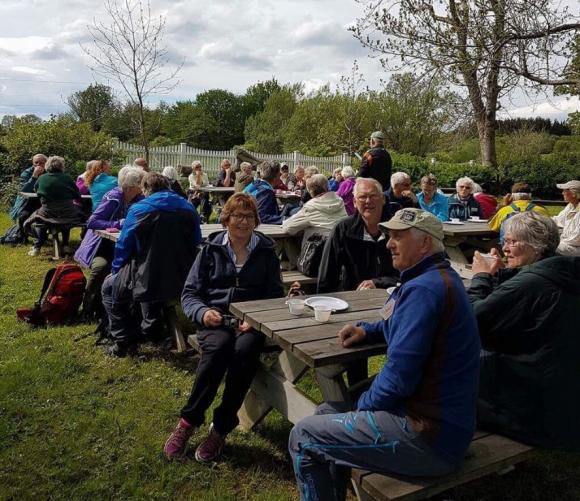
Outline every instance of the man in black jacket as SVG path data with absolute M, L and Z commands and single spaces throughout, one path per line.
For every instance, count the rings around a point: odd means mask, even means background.
M 331 292 L 365 288 L 386 287 L 396 284 L 400 274 L 393 268 L 391 254 L 386 247 L 385 235 L 378 229 L 385 200 L 381 184 L 373 178 L 358 178 L 354 188 L 354 201 L 358 213 L 340 220 L 333 229 L 325 245 L 318 275 L 318 292 Z
M 388 190 L 390 186 L 390 180 L 392 168 L 392 160 L 389 153 L 384 146 L 384 134 L 380 131 L 376 131 L 371 134 L 370 143 L 371 147 L 363 156 L 359 173 L 360 177 L 376 179 L 382 186 L 383 193 Z

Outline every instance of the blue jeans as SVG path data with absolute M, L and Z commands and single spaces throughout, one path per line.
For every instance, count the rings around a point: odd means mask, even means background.
M 289 441 L 289 450 L 302 500 L 343 500 L 346 496 L 346 489 L 351 467 L 386 473 L 392 473 L 415 476 L 438 476 L 448 474 L 456 468 L 436 455 L 420 436 L 407 422 L 406 418 L 395 415 L 385 411 L 359 411 L 341 412 L 344 408 L 344 403 L 325 403 L 318 407 L 315 414 L 300 421 L 291 431 Z

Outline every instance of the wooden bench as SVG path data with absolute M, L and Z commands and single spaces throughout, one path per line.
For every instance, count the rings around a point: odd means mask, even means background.
M 360 470 L 352 470 L 352 483 L 358 499 L 362 501 L 376 500 L 383 501 L 407 501 L 424 499 L 479 478 L 495 473 L 502 474 L 512 470 L 514 465 L 530 458 L 533 454 L 533 448 L 502 436 L 478 431 L 475 435 L 462 466 L 456 471 L 446 476 L 440 477 L 408 477 L 396 475 L 386 475 Z
M 59 236 L 60 232 L 66 229 L 70 230 L 77 227 L 82 229 L 87 227 L 85 223 L 73 224 L 68 225 L 68 224 L 61 225 L 57 224 L 53 224 L 33 223 L 31 227 L 40 229 L 45 228 L 51 236 L 53 241 L 54 251 L 53 260 L 60 260 L 63 256 L 63 249 L 60 240 Z
M 296 270 L 291 271 L 282 271 L 282 281 L 283 285 L 288 286 L 295 282 L 299 282 L 301 285 L 305 285 L 316 284 L 318 279 L 315 277 L 309 277 L 303 274 Z

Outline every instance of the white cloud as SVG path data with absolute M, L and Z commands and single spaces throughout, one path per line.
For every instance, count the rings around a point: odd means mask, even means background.
M 562 97 L 554 98 L 529 105 L 517 107 L 503 112 L 501 115 L 502 118 L 517 118 L 540 117 L 548 118 L 552 120 L 566 120 L 568 114 L 575 112 L 580 111 L 580 99 L 577 95 L 570 98 Z
M 45 70 L 37 68 L 34 68 L 26 66 L 13 66 L 11 69 L 12 71 L 25 74 L 43 76 L 47 76 L 51 75 L 50 73 Z

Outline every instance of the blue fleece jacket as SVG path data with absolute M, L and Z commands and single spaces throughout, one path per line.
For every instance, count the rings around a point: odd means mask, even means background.
M 437 192 L 434 195 L 432 201 L 428 204 L 425 200 L 424 194 L 420 192 L 416 194 L 420 207 L 420 208 L 431 213 L 443 222 L 448 221 L 449 217 L 449 203 L 448 198 L 444 194 Z
M 258 179 L 246 186 L 243 191 L 251 195 L 256 199 L 258 207 L 258 211 L 261 223 L 266 224 L 282 224 L 282 220 L 273 188 L 269 183 L 260 179 Z
M 424 259 L 401 274 L 401 285 L 389 299 L 394 305 L 390 319 L 373 323 L 361 323 L 369 341 L 378 340 L 382 335 L 387 343 L 387 361 L 367 392 L 362 394 L 358 402 L 358 410 L 383 410 L 407 417 L 411 424 L 442 457 L 453 464 L 461 462 L 475 430 L 476 402 L 478 390 L 480 342 L 474 313 L 460 278 L 441 253 Z
M 132 205 L 128 211 L 124 224 L 115 247 L 114 258 L 112 265 L 112 274 L 117 273 L 122 266 L 127 262 L 134 253 L 140 251 L 139 244 L 137 237 L 137 229 L 140 222 L 143 217 L 150 213 L 158 211 L 170 212 L 180 210 L 188 210 L 195 214 L 195 219 L 198 223 L 198 217 L 194 207 L 186 200 L 170 190 L 164 190 L 154 193 L 141 201 Z M 195 246 L 201 242 L 201 230 L 197 222 L 195 230 Z

